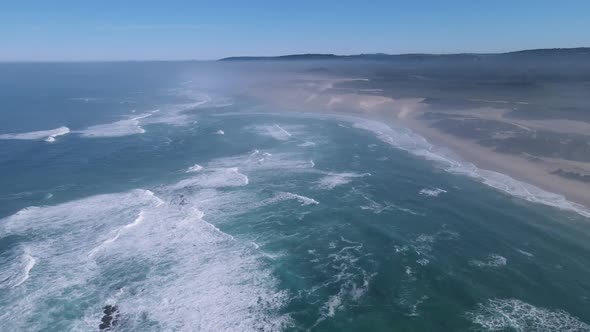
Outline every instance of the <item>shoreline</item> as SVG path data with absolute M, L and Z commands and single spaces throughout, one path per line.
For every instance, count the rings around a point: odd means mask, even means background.
M 408 116 L 384 119 L 384 121 L 402 125 L 423 137 L 432 145 L 448 149 L 465 161 L 473 164 L 479 169 L 492 171 L 506 175 L 514 179 L 534 186 L 548 192 L 563 196 L 567 200 L 579 205 L 588 210 L 590 206 L 590 193 L 587 185 L 549 173 L 545 168 L 535 162 L 516 156 L 498 152 L 480 145 L 475 142 L 453 136 L 430 126 L 427 120 L 418 119 L 415 113 Z
M 379 122 L 392 129 L 403 127 L 426 140 L 427 144 L 450 151 L 453 160 L 466 166 L 473 165 L 475 169 L 455 172 L 472 178 L 495 189 L 525 200 L 572 212 L 590 219 L 590 185 L 551 173 L 552 169 L 561 165 L 568 166 L 569 161 L 560 159 L 540 162 L 532 161 L 518 155 L 512 155 L 496 151 L 469 139 L 455 136 L 430 126 L 430 120 L 418 118 L 422 114 L 430 110 L 430 106 L 424 102 L 424 98 L 391 98 L 379 93 L 367 94 L 361 90 L 350 89 L 344 92 L 335 88 L 336 84 L 348 81 L 365 80 L 357 78 L 325 78 L 314 76 L 308 76 L 288 86 L 259 88 L 248 91 L 252 96 L 263 99 L 280 109 L 308 113 L 327 113 L 353 116 L 362 119 Z

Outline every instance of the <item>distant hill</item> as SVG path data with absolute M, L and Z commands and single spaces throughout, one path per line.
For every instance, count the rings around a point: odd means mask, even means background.
M 475 53 L 441 54 L 385 54 L 381 53 L 369 54 L 347 55 L 323 54 L 301 54 L 277 56 L 247 56 L 229 57 L 218 60 L 221 61 L 290 61 L 313 60 L 408 60 L 415 61 L 438 60 L 473 60 L 495 58 L 501 59 L 520 58 L 566 57 L 579 57 L 590 58 L 590 47 L 581 47 L 579 48 L 564 48 L 542 49 L 525 50 L 503 53 L 491 53 L 487 54 Z
M 218 60 L 221 61 L 247 61 L 270 60 L 307 60 L 334 59 L 341 58 L 342 56 L 331 54 L 296 54 L 294 55 L 272 56 L 247 56 L 229 57 Z

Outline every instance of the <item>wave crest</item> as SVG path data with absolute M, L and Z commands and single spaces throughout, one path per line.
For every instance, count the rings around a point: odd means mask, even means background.
M 9 140 L 39 140 L 43 139 L 47 142 L 54 142 L 56 137 L 64 135 L 70 133 L 70 128 L 63 126 L 58 128 L 47 130 L 38 131 L 22 133 L 18 133 L 0 134 L 0 139 Z
M 467 317 L 474 323 L 489 331 L 501 331 L 506 330 L 523 331 L 550 331 L 575 332 L 590 331 L 590 326 L 567 313 L 561 310 L 552 310 L 536 307 L 532 305 L 516 299 L 492 299 L 487 302 L 482 304 L 478 304 L 477 309 L 467 313 Z

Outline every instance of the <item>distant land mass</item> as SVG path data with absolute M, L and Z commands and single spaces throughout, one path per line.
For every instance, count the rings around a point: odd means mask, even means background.
M 577 48 L 561 48 L 539 49 L 524 50 L 502 53 L 466 53 L 444 54 L 431 54 L 419 53 L 397 54 L 374 53 L 370 54 L 345 55 L 327 54 L 299 54 L 276 56 L 244 56 L 228 57 L 220 59 L 219 61 L 284 61 L 307 60 L 418 60 L 453 59 L 462 60 L 492 58 L 555 57 L 590 57 L 590 47 L 579 47 Z

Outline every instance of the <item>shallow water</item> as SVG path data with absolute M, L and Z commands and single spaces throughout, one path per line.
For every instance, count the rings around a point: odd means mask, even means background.
M 119 68 L 104 67 L 118 83 L 115 89 L 106 81 L 86 81 L 87 76 L 101 71 L 95 68 L 66 67 L 56 71 L 69 73 L 60 86 L 42 97 L 43 83 L 22 83 L 1 96 L 11 104 L 2 111 L 1 135 L 31 133 L 65 126 L 71 131 L 45 142 L 47 133 L 0 139 L 0 330 L 98 330 L 105 304 L 119 307 L 118 330 L 125 331 L 301 331 L 471 331 L 590 331 L 590 248 L 588 219 L 576 212 L 534 202 L 488 185 L 482 180 L 425 154 L 424 142 L 402 128 L 390 128 L 364 119 L 285 113 L 200 85 L 169 73 L 175 68 Z M 49 64 L 40 74 L 13 72 L 50 79 L 56 75 Z M 19 110 L 32 115 L 25 123 Z M 162 78 L 145 83 L 143 76 Z

